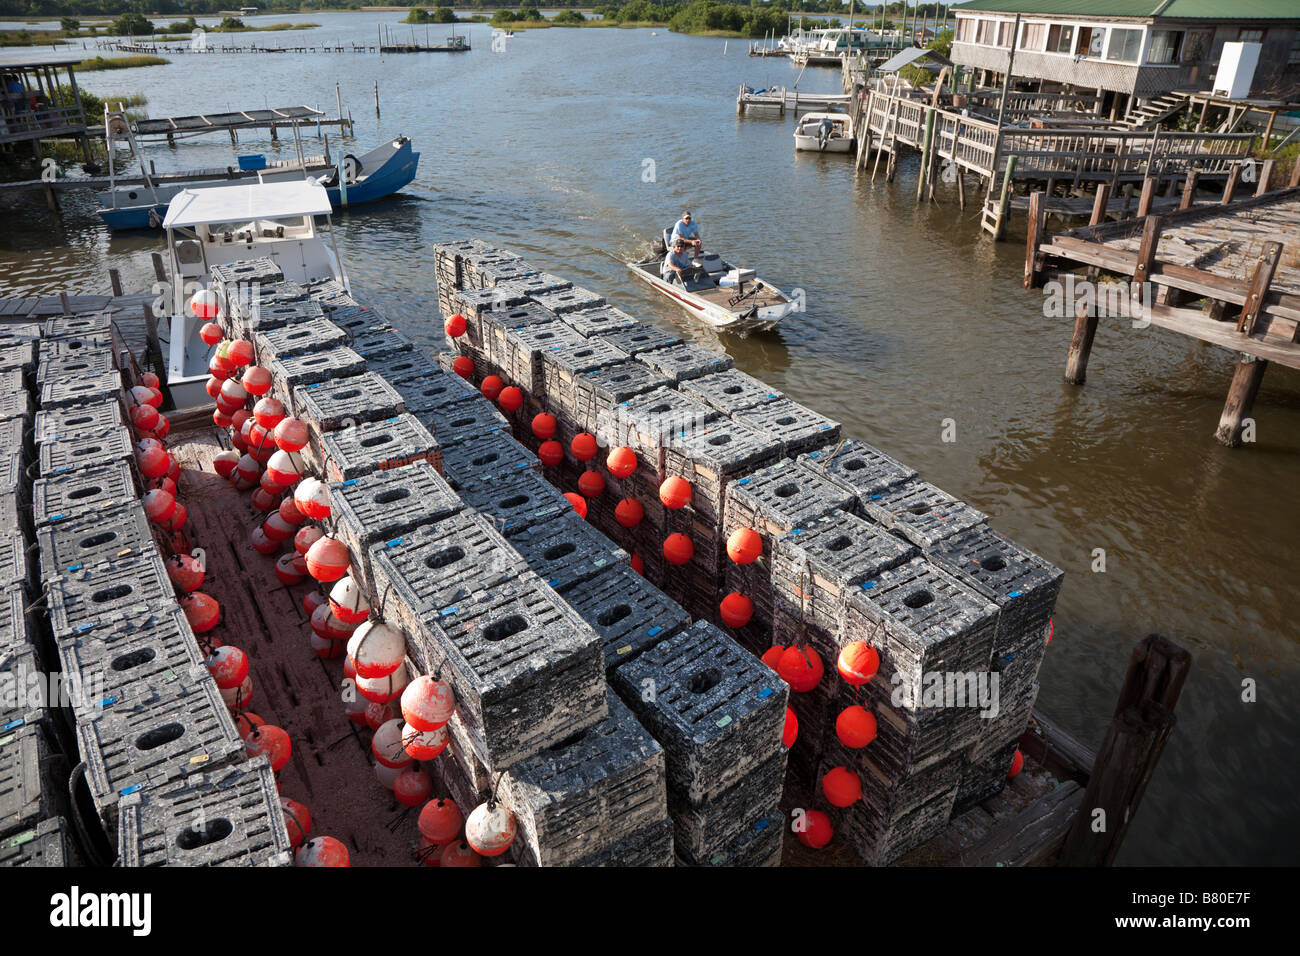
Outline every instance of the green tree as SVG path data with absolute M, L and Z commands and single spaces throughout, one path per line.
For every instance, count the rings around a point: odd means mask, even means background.
M 65 16 L 60 18 L 60 25 L 61 29 L 66 35 L 75 36 L 80 33 L 80 21 L 73 17 Z
M 139 13 L 129 12 L 120 15 L 113 20 L 113 31 L 115 35 L 124 36 L 135 36 L 150 35 L 154 33 L 154 24 Z

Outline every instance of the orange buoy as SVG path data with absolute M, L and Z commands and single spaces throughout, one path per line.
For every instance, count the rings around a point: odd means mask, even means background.
M 663 545 L 663 553 L 666 560 L 671 564 L 677 566 L 683 565 L 690 561 L 694 554 L 694 544 L 688 536 L 679 532 L 675 532 L 666 538 Z
M 329 491 L 325 483 L 314 477 L 310 476 L 301 480 L 294 491 L 294 502 L 300 512 L 310 519 L 319 520 L 327 518 L 331 515 Z
M 807 810 L 793 823 L 793 828 L 800 842 L 809 848 L 818 849 L 825 847 L 833 837 L 834 831 L 829 818 L 824 812 L 816 810 Z
M 780 658 L 777 669 L 778 675 L 787 682 L 795 692 L 806 692 L 812 690 L 820 681 L 824 672 L 823 666 L 819 656 L 812 646 L 806 645 L 793 645 L 787 648 Z
M 183 529 L 187 521 L 187 510 L 185 506 L 182 502 L 177 501 L 171 518 L 164 527 L 168 530 L 175 532 Z
M 237 688 L 249 674 L 249 661 L 247 655 L 236 646 L 227 644 L 212 651 L 205 661 L 207 669 L 220 689 Z
M 371 679 L 382 678 L 395 672 L 402 663 L 406 652 L 406 639 L 402 632 L 389 626 L 381 620 L 368 620 L 356 628 L 348 642 L 347 649 L 359 677 Z
M 160 381 L 157 375 L 150 371 L 142 371 L 137 379 L 139 383 L 155 389 L 159 388 Z
M 588 432 L 582 432 L 575 436 L 571 443 L 572 454 L 580 461 L 588 461 L 595 457 L 598 450 L 598 444 L 596 438 Z
M 793 710 L 787 705 L 782 737 L 782 743 L 787 749 L 793 746 L 797 739 L 799 731 L 799 727 L 797 717 Z
M 213 412 L 212 419 L 215 426 L 219 428 L 228 428 L 232 421 L 232 417 L 219 408 Z
M 268 395 L 259 399 L 253 409 L 253 418 L 262 428 L 269 431 L 274 429 L 286 416 L 285 406 L 280 400 Z
M 449 738 L 446 729 L 442 727 L 434 730 L 424 731 L 417 730 L 408 723 L 403 723 L 402 742 L 405 752 L 414 759 L 420 761 L 432 760 L 441 754 L 448 744 Z
M 659 497 L 664 506 L 674 511 L 684 507 L 690 502 L 692 491 L 690 483 L 685 479 L 678 476 L 670 476 L 664 480 L 659 489 Z
M 309 637 L 309 645 L 314 654 L 322 659 L 331 660 L 344 655 L 345 651 L 343 643 L 339 641 L 334 641 L 313 633 Z
M 169 522 L 176 508 L 176 501 L 173 495 L 161 489 L 149 490 L 144 495 L 142 501 L 146 516 L 152 523 L 163 524 Z
M 247 738 L 256 728 L 265 724 L 265 720 L 259 716 L 247 710 L 243 710 L 231 717 L 242 740 Z
M 259 526 L 250 532 L 249 541 L 254 550 L 265 556 L 273 555 L 279 548 L 280 544 L 267 537 L 263 529 Z M 254 493 L 254 501 L 259 494 L 266 494 L 259 488 Z
M 292 496 L 286 496 L 281 502 L 277 513 L 285 523 L 296 529 L 306 521 L 306 516 L 299 511 Z
M 219 407 L 223 402 L 228 406 L 227 411 L 232 412 L 237 408 L 244 406 L 249 394 L 241 383 L 232 378 L 225 381 L 222 386 L 218 401 Z
M 772 645 L 761 657 L 762 662 L 774 671 L 778 671 L 779 662 L 781 657 L 787 648 L 783 645 Z
M 401 769 L 412 764 L 412 759 L 404 750 L 402 744 L 402 729 L 405 723 L 400 719 L 388 719 L 376 730 L 371 743 L 372 754 L 381 765 L 396 769 Z
M 297 553 L 305 557 L 311 546 L 317 541 L 324 536 L 324 532 L 318 527 L 313 525 L 306 525 L 298 529 L 294 536 L 294 546 Z
M 727 554 L 732 561 L 740 565 L 749 565 L 762 554 L 763 545 L 761 536 L 753 529 L 746 527 L 741 527 L 732 532 L 727 541 Z
M 518 411 L 522 406 L 524 402 L 524 395 L 521 389 L 513 385 L 502 388 L 497 401 L 504 412 L 511 413 Z
M 307 467 L 300 453 L 294 452 L 290 453 L 277 448 L 269 457 L 267 463 L 267 472 L 276 483 L 282 487 L 287 487 L 297 482 Z
M 535 437 L 542 440 L 551 439 L 556 432 L 557 424 L 555 417 L 549 413 L 543 412 L 534 416 L 531 423 L 531 430 Z
M 305 867 L 350 867 L 350 859 L 346 847 L 336 839 L 326 836 L 313 838 L 298 849 L 295 858 L 295 865 Z
M 356 625 L 365 621 L 370 614 L 370 605 L 362 588 L 354 579 L 351 574 L 345 574 L 332 588 L 329 595 L 329 605 L 334 616 L 344 623 Z
M 354 679 L 346 678 L 340 682 L 340 696 L 344 706 L 344 711 L 353 724 L 361 726 L 367 725 L 367 712 L 370 704 L 357 693 Z M 337 646 L 335 642 L 327 642 L 333 646 Z
M 638 574 L 644 576 L 644 564 L 643 560 L 639 554 L 633 553 L 629 562 L 630 567 Z
M 216 292 L 211 289 L 199 289 L 191 297 L 189 304 L 191 311 L 197 318 L 205 320 L 215 319 L 220 313 L 220 301 Z
M 170 423 L 166 416 L 159 414 L 154 429 L 154 436 L 160 440 L 165 439 L 170 431 Z
M 278 509 L 272 512 L 262 526 L 263 533 L 271 540 L 277 543 L 283 543 L 294 535 L 296 528 L 284 520 Z M 296 553 L 292 555 L 284 555 L 291 560 L 296 557 Z
M 473 360 L 468 357 L 463 355 L 456 358 L 452 364 L 452 368 L 455 373 L 465 379 L 470 379 L 474 373 L 474 365 Z
M 250 756 L 264 754 L 269 758 L 273 771 L 278 772 L 289 762 L 292 746 L 288 733 L 276 725 L 265 724 L 256 728 L 244 741 L 245 749 Z
M 199 591 L 194 591 L 181 599 L 180 604 L 193 631 L 200 634 L 210 631 L 217 625 L 220 617 L 220 605 L 215 599 Z
M 841 808 L 850 806 L 862 798 L 862 787 L 860 777 L 843 766 L 837 766 L 828 771 L 822 778 L 822 792 L 831 805 Z
M 307 808 L 302 804 L 287 797 L 281 796 L 280 801 L 283 815 L 290 840 L 291 848 L 295 849 L 302 845 L 311 832 L 311 817 Z
M 584 497 L 593 498 L 600 496 L 605 488 L 605 479 L 597 470 L 586 470 L 578 479 L 578 490 Z
M 870 711 L 857 704 L 844 708 L 836 718 L 835 726 L 837 737 L 844 746 L 853 749 L 858 749 L 866 746 L 876 739 L 878 727 L 876 719 Z
M 504 382 L 499 376 L 493 375 L 489 375 L 484 377 L 481 383 L 480 388 L 481 393 L 490 401 L 495 401 L 498 397 L 504 387 Z
M 334 617 L 327 603 L 315 607 L 312 613 L 310 623 L 312 628 L 316 635 L 322 638 L 334 641 L 345 641 L 351 639 L 356 630 L 355 626 L 345 624 Z
M 395 719 L 398 715 L 394 708 L 393 703 L 383 703 L 367 701 L 363 696 L 362 700 L 365 704 L 365 723 L 372 730 L 377 730 L 387 721 Z M 355 686 L 355 677 L 352 682 Z
M 551 467 L 560 464 L 563 460 L 564 455 L 563 448 L 560 442 L 553 440 L 546 440 L 540 446 L 538 452 L 538 456 L 544 466 Z
M 219 689 L 219 692 L 225 704 L 233 714 L 246 708 L 253 698 L 254 688 L 251 674 L 236 688 Z
M 171 457 L 162 443 L 155 438 L 143 438 L 134 445 L 134 453 L 138 468 L 144 478 L 149 479 L 163 476 L 169 473 L 171 466 Z
M 435 731 L 442 728 L 454 713 L 456 704 L 454 692 L 450 685 L 430 675 L 420 675 L 410 682 L 403 693 L 400 702 L 403 719 L 415 730 L 421 732 Z
M 268 472 L 264 470 L 259 478 L 259 487 L 278 496 L 282 494 L 287 487 L 279 481 Z
M 853 641 L 842 648 L 837 660 L 837 669 L 842 679 L 847 683 L 855 687 L 864 685 L 874 677 L 879 667 L 879 656 L 877 651 L 864 641 Z
M 467 330 L 467 320 L 461 313 L 455 313 L 444 322 L 444 329 L 448 337 L 457 338 L 465 334 Z
M 293 586 L 301 583 L 305 576 L 297 571 L 293 564 L 297 554 L 283 554 L 277 561 L 275 567 L 275 573 L 279 581 L 286 586 Z
M 239 368 L 249 366 L 254 359 L 255 352 L 252 343 L 244 339 L 231 340 L 227 348 L 227 356 L 235 367 Z
M 422 808 L 417 821 L 417 828 L 422 837 L 434 845 L 442 846 L 450 843 L 456 839 L 464 822 L 462 812 L 454 801 L 446 797 L 439 797 L 431 800 Z
M 232 421 L 231 428 L 235 431 L 242 431 L 244 424 L 252 419 L 252 411 L 246 408 L 239 408 L 231 416 Z
M 620 479 L 629 478 L 635 471 L 638 463 L 636 454 L 632 449 L 625 446 L 616 446 L 609 451 L 606 460 L 606 467 L 613 476 Z
M 319 607 L 327 604 L 327 597 L 319 590 L 315 590 L 305 593 L 301 602 L 304 613 L 308 618 L 312 618 Z
M 473 810 L 465 822 L 465 840 L 474 851 L 484 857 L 495 857 L 505 852 L 514 841 L 517 831 L 517 822 L 514 814 L 507 808 L 491 799 L 485 803 L 481 804 Z
M 453 867 L 480 867 L 482 858 L 469 847 L 465 842 L 458 840 L 445 845 L 439 856 L 439 865 L 444 868 Z
M 191 555 L 177 553 L 168 558 L 165 564 L 169 577 L 176 586 L 186 592 L 192 592 L 202 585 L 205 575 L 205 567 L 199 559 Z
M 286 417 L 277 424 L 273 431 L 273 439 L 280 450 L 291 453 L 301 451 L 309 441 L 309 429 L 305 422 L 295 417 Z
M 432 792 L 432 782 L 425 771 L 414 765 L 405 769 L 396 777 L 393 787 L 394 795 L 399 803 L 408 807 L 418 806 L 428 800 Z
M 245 371 L 241 377 L 240 382 L 249 395 L 262 396 L 268 393 L 272 386 L 272 376 L 268 369 L 261 366 L 251 365 Z
M 209 368 L 210 377 L 223 382 L 231 378 L 233 374 L 233 369 L 222 359 L 218 355 L 214 355 L 210 360 L 208 368 Z M 219 397 L 214 394 L 214 398 Z
M 212 346 L 216 345 L 224 338 L 224 333 L 220 326 L 214 322 L 207 322 L 200 328 L 200 337 L 205 345 Z
M 238 460 L 235 470 L 236 476 L 242 481 L 251 485 L 258 482 L 261 472 L 261 466 L 251 454 L 246 453 Z
M 341 541 L 331 536 L 324 535 L 311 545 L 306 555 L 309 574 L 318 581 L 326 583 L 338 580 L 347 572 L 350 566 L 350 556 L 347 546 Z
M 222 380 L 214 375 L 210 375 L 205 386 L 205 389 L 210 398 L 215 400 L 220 393 Z
M 615 518 L 621 526 L 628 528 L 636 527 L 644 517 L 644 509 L 640 502 L 633 498 L 623 498 L 615 508 Z
M 134 428 L 143 433 L 153 432 L 159 422 L 159 414 L 156 408 L 148 404 L 135 406 L 131 409 L 130 416 L 131 422 Z
M 1008 779 L 1013 778 L 1019 774 L 1023 768 L 1024 762 L 1024 758 L 1022 753 L 1018 747 L 1013 756 L 1008 773 Z
M 720 617 L 727 626 L 736 629 L 742 628 L 750 622 L 753 616 L 754 608 L 752 600 L 748 597 L 737 592 L 731 592 L 723 598 L 720 604 Z
M 251 496 L 251 502 L 256 509 L 264 513 L 268 513 L 276 508 L 278 504 L 278 499 L 276 495 L 259 486 L 253 492 Z M 262 534 L 263 538 L 269 542 L 273 547 L 261 553 L 271 553 L 279 543 L 265 539 L 265 534 L 259 526 L 254 532 Z
M 357 688 L 359 693 L 368 700 L 385 704 L 398 698 L 409 682 L 408 670 L 403 662 L 394 671 L 384 677 L 370 678 L 359 675 L 356 679 Z
M 572 492 L 568 492 L 563 495 L 570 503 L 579 516 L 584 519 L 587 517 L 587 505 L 586 500 L 580 495 Z
M 296 572 L 304 578 L 309 577 L 305 555 L 297 553 L 296 549 L 293 554 L 289 555 L 293 567 Z
M 173 479 L 169 475 L 148 480 L 145 485 L 147 490 L 162 490 L 176 498 L 177 493 L 177 488 Z

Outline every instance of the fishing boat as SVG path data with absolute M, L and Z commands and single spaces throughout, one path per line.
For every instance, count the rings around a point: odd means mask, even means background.
M 845 113 L 817 112 L 807 114 L 801 118 L 794 132 L 795 150 L 834 153 L 847 153 L 852 150 L 854 142 L 853 120 Z
M 278 266 L 285 280 L 301 284 L 317 279 L 336 278 L 348 289 L 347 277 L 338 253 L 330 220 L 331 204 L 326 188 L 315 181 L 301 180 L 182 189 L 171 201 L 162 225 L 166 238 L 166 262 L 171 294 L 163 298 L 168 320 L 159 337 L 168 362 L 168 383 L 176 407 L 185 408 L 204 403 L 213 348 L 203 342 L 199 334 L 203 323 L 187 306 L 193 292 L 209 287 L 213 267 L 248 259 L 269 258 Z M 317 217 L 324 217 L 324 229 L 317 229 Z
M 305 158 L 269 164 L 262 168 L 224 171 L 209 170 L 185 174 L 151 174 L 141 161 L 142 184 L 114 185 L 96 195 L 101 207 L 96 211 L 111 231 L 161 228 L 170 202 L 183 190 L 221 187 L 255 179 L 263 183 L 310 179 L 320 181 L 325 187 L 334 209 L 384 198 L 401 190 L 415 178 L 420 157 L 407 137 L 400 136 L 360 155 L 345 154 L 337 165 L 322 158 Z
M 627 264 L 634 275 L 677 303 L 689 314 L 714 327 L 743 332 L 772 330 L 790 313 L 796 310 L 796 303 L 773 285 L 759 278 L 753 270 L 733 267 L 716 253 L 704 252 L 694 259 L 692 269 L 684 273 L 684 283 L 670 282 L 661 276 L 660 270 L 669 240 L 669 230 L 664 230 L 662 238 L 655 243 L 650 256 Z

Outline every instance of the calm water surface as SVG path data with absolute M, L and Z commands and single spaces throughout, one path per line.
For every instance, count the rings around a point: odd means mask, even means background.
M 151 116 L 305 103 L 333 112 L 336 81 L 356 122 L 355 153 L 397 133 L 411 136 L 423 156 L 419 176 L 403 196 L 339 216 L 340 244 L 357 290 L 423 343 L 439 341 L 431 246 L 438 239 L 475 235 L 516 250 L 536 265 L 572 278 L 635 314 L 681 326 L 684 317 L 629 278 L 622 263 L 683 208 L 693 209 L 709 244 L 781 285 L 806 289 L 809 308 L 773 336 L 740 340 L 684 325 L 688 335 L 730 351 L 738 366 L 830 416 L 992 516 L 993 525 L 1068 571 L 1055 619 L 1057 633 L 1041 673 L 1040 706 L 1093 746 L 1101 741 L 1134 643 L 1156 630 L 1191 650 L 1195 667 L 1178 709 L 1178 726 L 1119 860 L 1128 864 L 1296 863 L 1300 679 L 1295 622 L 1300 465 L 1300 375 L 1270 368 L 1256 408 L 1260 442 L 1244 451 L 1223 450 L 1211 439 L 1232 371 L 1228 353 L 1165 333 L 1102 325 L 1085 389 L 1060 382 L 1071 326 L 1043 315 L 1043 295 L 1020 288 L 1023 244 L 982 239 L 975 208 L 960 212 L 948 186 L 933 206 L 915 202 L 915 164 L 903 163 L 895 183 L 873 185 L 843 157 L 793 154 L 791 120 L 736 118 L 733 99 L 739 83 L 792 84 L 796 74 L 785 61 L 746 59 L 743 43 L 639 31 L 546 30 L 517 36 L 501 54 L 491 52 L 488 26 L 474 25 L 469 54 L 379 57 L 373 54 L 176 56 L 170 66 L 84 75 L 84 85 L 99 94 L 145 92 Z M 120 267 L 129 288 L 148 285 L 155 236 L 108 237 L 87 197 L 70 196 L 57 223 L 36 202 L 5 209 L 0 241 L 0 294 L 107 290 L 106 268 Z M 373 41 L 379 22 L 409 34 L 397 14 L 313 14 L 316 31 L 239 36 L 261 44 Z M 214 137 L 150 151 L 160 170 L 231 164 L 229 141 Z M 838 73 L 809 69 L 800 89 L 837 91 Z M 268 140 L 243 137 L 240 150 L 275 153 Z M 1242 681 L 1258 683 L 1258 702 L 1242 703 Z M 1106 573 L 1090 571 L 1096 548 L 1106 551 Z M 941 441 L 944 419 L 956 422 L 957 441 Z M 374 117 L 374 82 L 379 81 L 383 120 Z

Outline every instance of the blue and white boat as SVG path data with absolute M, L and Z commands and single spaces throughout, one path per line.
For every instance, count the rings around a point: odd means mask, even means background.
M 163 223 L 171 200 L 184 189 L 213 188 L 258 182 L 267 183 L 312 180 L 324 185 L 333 209 L 381 199 L 400 191 L 415 178 L 420 157 L 408 138 L 400 136 L 361 155 L 345 154 L 337 166 L 320 161 L 293 162 L 254 169 L 232 170 L 228 172 L 207 170 L 190 174 L 144 175 L 144 184 L 115 186 L 96 195 L 101 205 L 97 212 L 111 230 L 156 229 Z

